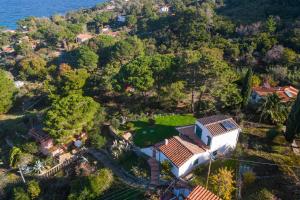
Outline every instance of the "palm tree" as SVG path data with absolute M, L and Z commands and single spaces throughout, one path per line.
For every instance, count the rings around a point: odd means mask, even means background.
M 271 95 L 269 95 L 263 99 L 258 109 L 258 112 L 260 112 L 260 121 L 261 123 L 262 119 L 266 120 L 270 120 L 272 123 L 277 124 L 282 124 L 286 121 L 289 111 L 289 103 L 284 104 L 281 100 L 279 96 L 275 93 Z

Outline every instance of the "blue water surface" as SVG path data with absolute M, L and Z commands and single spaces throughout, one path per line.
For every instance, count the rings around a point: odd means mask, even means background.
M 66 12 L 82 8 L 87 8 L 92 7 L 99 3 L 106 1 L 104 0 L 0 0 L 0 26 L 4 26 L 9 29 L 14 29 L 17 27 L 16 22 L 20 19 L 30 16 L 44 17 L 48 17 L 54 14 L 65 14 Z

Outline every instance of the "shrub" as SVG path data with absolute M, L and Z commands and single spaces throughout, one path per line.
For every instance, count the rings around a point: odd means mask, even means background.
M 103 147 L 106 143 L 106 138 L 98 134 L 94 133 L 95 134 L 91 134 L 89 138 L 91 146 L 97 149 L 99 149 Z
M 148 121 L 149 125 L 153 126 L 153 124 L 154 126 L 156 122 L 154 118 L 149 118 Z
M 135 125 L 131 122 L 129 122 L 129 124 L 128 122 L 126 126 L 129 131 L 133 130 L 134 126 Z
M 167 179 L 171 179 L 172 175 L 171 169 L 172 171 L 172 166 L 170 162 L 166 160 L 162 162 L 161 165 L 162 173 L 165 177 Z
M 36 143 L 34 142 L 30 142 L 26 143 L 23 145 L 22 146 L 23 151 L 33 154 L 38 153 L 38 147 Z
M 31 199 L 36 199 L 40 194 L 41 190 L 38 182 L 34 180 L 32 180 L 28 182 L 27 185 L 27 193 L 30 195 Z
M 245 186 L 248 186 L 255 182 L 256 178 L 256 177 L 255 173 L 251 171 L 248 171 L 244 173 L 243 176 L 243 182 Z
M 111 124 L 113 128 L 118 129 L 120 126 L 120 122 L 117 118 L 113 118 L 111 121 Z

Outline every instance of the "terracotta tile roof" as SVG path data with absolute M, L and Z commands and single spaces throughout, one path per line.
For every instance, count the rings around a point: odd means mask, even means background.
M 86 33 L 82 33 L 84 34 L 78 34 L 76 38 L 83 40 L 87 40 L 93 38 L 93 35 Z
M 165 143 L 157 145 L 158 149 L 175 165 L 179 167 L 182 165 L 189 159 L 194 155 L 196 154 L 205 152 L 205 149 L 202 148 L 193 143 L 188 138 L 184 137 L 175 136 L 167 140 L 167 144 Z
M 198 119 L 199 122 L 208 129 L 212 136 L 217 136 L 228 132 L 235 129 L 239 129 L 240 128 L 239 126 L 231 117 L 223 115 L 216 115 L 208 117 Z M 230 130 L 227 130 L 223 125 L 222 123 L 226 121 L 231 123 L 237 127 Z
M 221 198 L 220 198 L 208 190 L 201 186 L 196 186 L 192 192 L 190 193 L 186 199 L 187 200 L 221 200 Z
M 230 118 L 230 117 L 223 115 L 214 115 L 212 116 L 206 117 L 198 119 L 197 121 L 198 121 L 203 125 L 205 126 L 206 125 L 214 123 L 225 120 Z
M 291 86 L 277 87 L 269 87 L 271 88 L 265 87 L 261 87 L 261 86 L 259 87 L 254 87 L 253 90 L 254 91 L 260 96 L 264 97 L 265 96 L 271 95 L 271 94 L 275 93 L 281 98 L 282 102 L 287 102 L 297 97 L 299 90 Z
M 190 125 L 192 126 L 179 127 L 175 129 L 182 135 L 186 136 L 190 139 L 196 144 L 200 147 L 204 149 L 208 149 L 207 145 L 203 143 L 203 142 L 195 133 L 195 125 Z

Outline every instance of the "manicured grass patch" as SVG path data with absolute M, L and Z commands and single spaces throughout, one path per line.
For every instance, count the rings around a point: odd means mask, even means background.
M 133 122 L 134 126 L 134 143 L 140 147 L 149 146 L 163 140 L 164 139 L 178 134 L 178 133 L 175 128 L 179 126 L 182 126 L 194 124 L 196 119 L 193 115 L 169 115 L 167 116 L 157 116 L 153 119 L 155 119 L 155 124 L 153 125 L 148 122 L 149 119 L 144 119 L 137 121 Z

